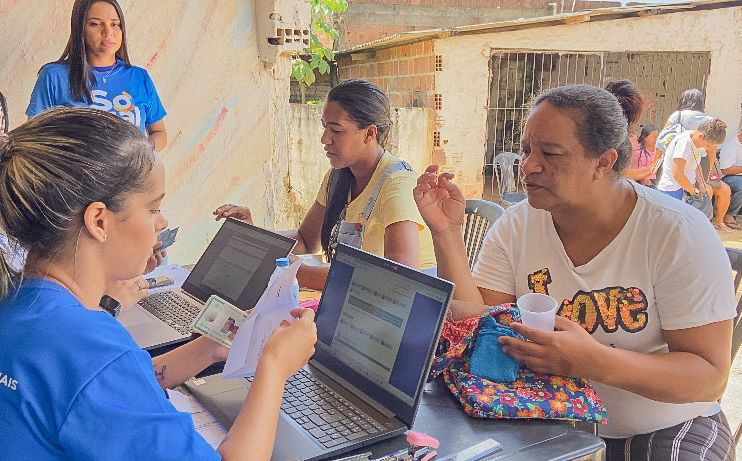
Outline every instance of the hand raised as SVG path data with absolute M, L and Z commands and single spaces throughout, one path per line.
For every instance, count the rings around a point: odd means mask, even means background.
M 431 164 L 419 178 L 416 186 L 413 190 L 413 196 L 421 215 L 432 232 L 442 232 L 454 229 L 459 233 L 465 216 L 466 201 L 459 188 L 452 181 L 455 175 L 451 173 L 438 174 L 439 167 Z

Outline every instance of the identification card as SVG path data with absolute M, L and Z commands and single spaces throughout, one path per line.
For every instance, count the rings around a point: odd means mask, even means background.
M 176 227 L 176 228 L 164 230 L 157 235 L 157 237 L 162 243 L 154 252 L 156 253 L 164 250 L 170 246 L 174 244 L 179 228 L 180 227 Z
M 213 294 L 207 301 L 204 307 L 193 323 L 192 329 L 208 337 L 218 343 L 230 348 L 239 328 L 242 324 L 245 318 L 245 312 L 219 297 Z

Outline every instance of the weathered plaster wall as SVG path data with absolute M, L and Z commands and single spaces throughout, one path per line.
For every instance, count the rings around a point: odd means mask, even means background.
M 146 1 L 120 0 L 127 21 L 129 50 L 133 63 L 146 68 L 152 77 L 168 114 L 165 119 L 170 143 L 162 155 L 168 171 L 167 195 L 163 208 L 172 224 L 181 226 L 178 243 L 171 250 L 171 261 L 194 262 L 218 228 L 211 215 L 212 209 L 225 202 L 250 204 L 258 223 L 271 227 L 286 227 L 290 221 L 285 212 L 290 202 L 284 185 L 289 167 L 287 126 L 290 64 L 288 57 L 280 57 L 274 69 L 266 69 L 258 58 L 253 0 L 217 0 L 203 1 L 169 0 Z M 43 64 L 58 58 L 67 42 L 72 0 L 0 0 L 0 88 L 9 98 L 12 127 L 25 121 L 24 112 L 39 69 Z
M 434 53 L 443 57 L 443 70 L 436 73 L 436 92 L 444 95 L 445 101 L 455 101 L 454 105 L 445 103 L 438 113 L 446 167 L 456 173 L 467 197 L 481 196 L 483 185 L 482 172 L 487 131 L 486 121 L 490 74 L 488 66 L 491 49 L 556 50 L 581 51 L 709 51 L 711 55 L 711 68 L 708 80 L 706 107 L 707 112 L 723 119 L 729 126 L 728 137 L 733 136 L 739 128 L 742 93 L 740 78 L 742 74 L 742 7 L 671 14 L 646 17 L 528 29 L 506 32 L 454 37 L 435 41 Z
M 289 148 L 288 156 L 293 160 L 289 167 L 288 184 L 290 206 L 286 214 L 292 222 L 288 225 L 298 225 L 315 200 L 323 177 L 330 167 L 320 141 L 322 134 L 321 118 L 322 106 L 313 106 L 297 104 L 291 104 L 290 113 Z M 432 141 L 427 134 L 433 130 L 434 114 L 431 109 L 419 108 L 401 108 L 392 110 L 392 126 L 387 145 L 387 150 L 409 162 L 416 171 L 420 172 L 431 163 Z
M 549 15 L 555 10 L 568 12 L 596 8 L 621 6 L 619 1 L 596 1 L 558 2 L 554 3 L 550 0 L 349 0 L 347 10 L 341 19 L 339 49 L 346 49 L 350 47 L 402 32 L 469 25 Z

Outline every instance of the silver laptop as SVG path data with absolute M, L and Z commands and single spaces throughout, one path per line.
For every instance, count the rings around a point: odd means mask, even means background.
M 136 306 L 123 312 L 119 317 L 120 321 L 141 348 L 150 349 L 185 341 L 191 338 L 191 324 L 211 295 L 215 294 L 242 309 L 251 309 L 265 290 L 271 275 L 275 268 L 275 259 L 288 256 L 296 244 L 295 240 L 261 228 L 233 219 L 227 219 L 208 246 L 184 282 L 181 288 L 158 293 L 145 298 Z
M 307 366 L 288 381 L 283 398 L 272 460 L 314 460 L 336 455 L 400 434 L 412 427 L 453 287 L 452 283 L 422 273 L 393 262 L 341 244 L 337 248 L 316 317 L 318 340 L 315 354 Z M 250 387 L 250 379 L 224 380 L 215 375 L 202 379 L 190 380 L 185 384 L 192 394 L 228 426 L 234 422 Z

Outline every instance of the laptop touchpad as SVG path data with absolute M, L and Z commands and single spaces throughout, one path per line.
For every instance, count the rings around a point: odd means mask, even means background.
M 141 325 L 149 324 L 157 319 L 139 306 L 135 306 L 130 308 L 122 310 L 118 318 L 121 324 L 125 326 L 128 329 Z

